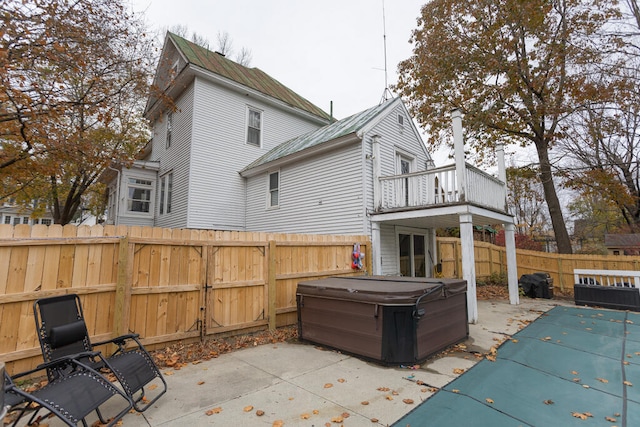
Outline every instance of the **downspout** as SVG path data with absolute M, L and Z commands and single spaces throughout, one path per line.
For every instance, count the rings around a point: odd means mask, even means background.
M 115 210 L 114 221 L 114 225 L 118 225 L 119 211 L 119 199 L 121 182 L 120 181 L 121 173 L 119 169 L 116 169 L 110 166 L 107 166 L 107 168 L 116 172 L 117 173 L 117 177 L 116 181 L 117 181 L 116 189 Z

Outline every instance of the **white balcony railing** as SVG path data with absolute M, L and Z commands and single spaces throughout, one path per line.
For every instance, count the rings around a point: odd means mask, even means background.
M 424 171 L 401 175 L 379 177 L 379 193 L 377 206 L 383 209 L 391 209 L 409 207 L 425 207 L 464 202 L 476 204 L 500 211 L 505 211 L 506 193 L 506 187 L 504 183 L 492 176 L 469 164 L 465 164 L 466 188 L 464 200 L 461 200 L 461 192 L 459 188 L 455 165 L 445 166 Z

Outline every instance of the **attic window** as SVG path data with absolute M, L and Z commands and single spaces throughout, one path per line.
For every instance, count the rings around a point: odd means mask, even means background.
M 399 129 L 401 133 L 404 129 L 404 116 L 399 114 L 397 117 L 397 121 L 399 128 Z
M 167 149 L 171 147 L 172 138 L 173 118 L 172 114 L 170 111 L 168 114 L 167 112 L 166 131 L 166 147 Z
M 170 75 L 173 80 L 177 75 L 178 73 L 179 62 L 180 61 L 176 60 L 170 70 Z

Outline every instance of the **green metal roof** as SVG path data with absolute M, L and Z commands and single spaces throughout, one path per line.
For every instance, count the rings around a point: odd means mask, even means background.
M 328 125 L 316 130 L 287 141 L 274 148 L 244 168 L 242 172 L 274 161 L 282 158 L 322 144 L 359 131 L 390 106 L 394 104 L 395 98 L 374 107 Z
M 168 31 L 168 35 L 189 63 L 197 66 L 224 77 L 269 96 L 279 100 L 291 106 L 305 111 L 319 117 L 327 120 L 331 119 L 330 115 L 309 101 L 288 88 L 258 68 L 249 68 L 230 60 L 218 53 L 209 50 Z

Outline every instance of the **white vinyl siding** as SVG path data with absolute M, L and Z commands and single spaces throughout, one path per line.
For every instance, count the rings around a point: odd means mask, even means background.
M 360 157 L 361 149 L 360 143 L 356 142 L 347 146 L 311 159 L 302 160 L 290 165 L 280 166 L 280 180 L 279 209 L 264 211 L 264 175 L 259 175 L 249 178 L 247 182 L 247 230 L 258 231 L 330 234 L 363 234 L 363 195 Z
M 192 149 L 191 145 L 193 101 L 194 97 L 194 87 L 190 85 L 176 102 L 176 110 L 172 114 L 171 136 L 172 140 L 170 150 L 165 149 L 166 126 L 164 121 L 156 124 L 153 145 L 153 160 L 160 160 L 160 168 L 158 175 L 163 178 L 169 172 L 173 174 L 171 199 L 171 212 L 167 212 L 165 204 L 164 214 L 156 216 L 154 225 L 161 227 L 176 228 L 187 228 L 188 201 L 191 183 L 190 157 Z M 156 201 L 160 203 L 160 190 Z
M 246 131 L 247 97 L 243 94 L 210 83 L 196 77 L 194 84 L 195 90 L 190 178 L 189 208 L 187 228 L 245 230 L 245 182 L 238 172 L 272 148 L 296 136 L 317 129 L 318 125 L 290 114 L 271 105 L 264 104 L 255 99 L 251 99 L 251 106 L 263 112 L 263 122 L 268 116 L 268 126 L 262 127 L 262 148 L 245 143 Z M 265 205 L 265 193 L 264 176 L 262 174 L 260 200 L 260 208 L 264 213 Z M 177 176 L 173 179 L 175 184 L 174 195 L 178 193 Z

